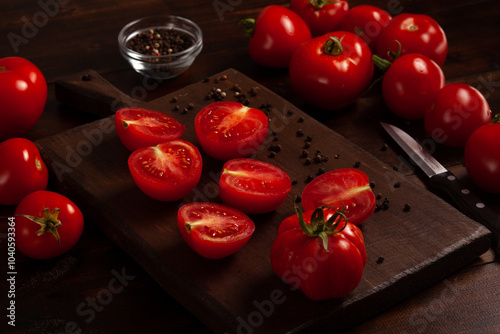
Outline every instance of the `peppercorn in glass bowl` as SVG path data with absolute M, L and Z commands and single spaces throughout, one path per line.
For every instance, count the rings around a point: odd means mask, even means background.
M 144 76 L 162 80 L 172 78 L 178 76 L 190 67 L 197 55 L 201 52 L 203 45 L 203 39 L 202 32 L 198 25 L 188 19 L 176 16 L 153 16 L 142 18 L 125 25 L 119 33 L 118 40 L 120 52 L 136 71 Z

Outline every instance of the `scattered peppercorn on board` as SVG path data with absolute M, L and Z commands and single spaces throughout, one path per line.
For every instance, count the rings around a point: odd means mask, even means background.
M 342 331 L 361 322 L 438 281 L 475 259 L 490 247 L 490 232 L 423 188 L 412 183 L 388 166 L 309 116 L 274 93 L 233 69 L 228 70 L 150 102 L 134 100 L 121 92 L 93 71 L 86 71 L 58 80 L 55 93 L 61 102 L 82 110 L 109 116 L 37 142 L 43 157 L 52 172 L 51 176 L 59 191 L 73 200 L 90 220 L 99 226 L 113 241 L 127 252 L 167 291 L 216 333 L 268 333 Z M 248 243 L 234 255 L 220 260 L 210 260 L 200 257 L 185 244 L 176 224 L 177 209 L 184 203 L 199 201 L 220 202 L 217 193 L 217 178 L 223 164 L 202 153 L 204 166 L 201 181 L 192 193 L 180 201 L 168 203 L 156 201 L 146 196 L 135 186 L 128 169 L 127 160 L 130 153 L 121 143 L 114 129 L 113 111 L 122 106 L 138 106 L 168 113 L 187 126 L 183 138 L 198 146 L 194 128 L 196 112 L 209 103 L 219 99 L 239 101 L 268 112 L 271 134 L 253 157 L 274 164 L 286 171 L 294 182 L 290 195 L 280 208 L 269 214 L 251 216 L 256 225 L 256 231 Z M 355 167 L 365 172 L 376 187 L 372 190 L 380 196 L 380 208 L 361 227 L 365 240 L 368 258 L 361 283 L 350 295 L 341 299 L 316 302 L 309 300 L 299 291 L 284 283 L 273 272 L 270 263 L 271 247 L 281 221 L 294 213 L 293 206 L 308 180 L 322 172 L 343 167 Z

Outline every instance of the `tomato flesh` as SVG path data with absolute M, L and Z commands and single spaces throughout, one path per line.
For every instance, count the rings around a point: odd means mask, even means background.
M 178 228 L 187 244 L 196 252 L 203 257 L 211 259 L 217 259 L 226 257 L 233 254 L 246 244 L 252 235 L 255 229 L 255 225 L 251 219 L 242 212 L 238 210 L 225 205 L 214 203 L 189 203 L 184 205 L 179 209 L 177 217 Z
M 272 164 L 252 159 L 233 159 L 224 164 L 222 173 L 219 182 L 219 195 L 223 202 L 248 214 L 258 214 L 272 211 L 279 207 L 285 200 L 291 190 L 291 180 L 287 173 Z
M 302 193 L 302 205 L 305 211 L 309 211 L 322 206 L 327 206 L 334 210 L 339 211 L 344 208 L 346 217 L 351 224 L 359 225 L 371 216 L 375 210 L 376 202 L 375 196 L 370 186 L 368 176 L 362 171 L 352 168 L 344 168 L 327 172 L 319 176 L 306 185 Z
M 201 156 L 197 148 L 189 142 L 178 139 L 173 141 L 164 142 L 154 146 L 142 148 L 135 151 L 131 154 L 128 160 L 129 168 L 133 179 L 139 189 L 152 198 L 162 201 L 174 201 L 183 198 L 192 191 L 197 184 L 201 176 L 202 166 L 202 161 Z
M 161 142 L 180 138 L 184 133 L 186 127 L 176 119 L 164 113 L 152 110 L 141 108 L 122 108 L 117 111 L 115 117 L 115 127 L 118 135 L 125 147 L 131 151 L 134 151 L 139 148 L 144 147 L 157 145 Z
M 212 103 L 202 109 L 197 115 L 195 119 L 195 129 L 198 140 L 203 150 L 212 157 L 221 160 L 227 160 L 235 158 L 247 157 L 257 150 L 267 136 L 268 128 L 268 120 L 266 115 L 260 110 L 244 106 L 237 102 L 224 101 Z

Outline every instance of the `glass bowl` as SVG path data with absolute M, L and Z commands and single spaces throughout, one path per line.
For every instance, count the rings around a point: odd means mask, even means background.
M 118 40 L 120 52 L 124 58 L 128 61 L 135 71 L 147 77 L 163 80 L 175 77 L 179 75 L 189 68 L 197 56 L 201 52 L 203 45 L 203 39 L 202 32 L 198 25 L 188 19 L 176 16 L 152 16 L 150 17 L 142 18 L 129 23 L 123 27 L 118 36 Z

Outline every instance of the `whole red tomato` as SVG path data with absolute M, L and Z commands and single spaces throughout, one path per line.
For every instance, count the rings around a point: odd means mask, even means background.
M 38 149 L 34 143 L 27 139 L 21 138 L 11 138 L 0 143 L 0 205 L 16 205 L 27 195 L 37 190 L 43 190 L 47 187 L 48 181 L 48 171 L 46 166 L 41 157 Z
M 303 213 L 297 209 L 297 214 L 284 219 L 278 230 L 278 234 L 272 245 L 271 254 L 271 264 L 274 271 L 282 280 L 290 284 L 295 288 L 300 290 L 309 298 L 313 300 L 323 300 L 344 297 L 354 290 L 361 280 L 363 271 L 367 258 L 363 235 L 358 227 L 346 221 L 344 216 L 338 212 L 330 211 L 319 208 Z
M 491 193 L 500 194 L 500 150 L 498 146 L 500 142 L 500 123 L 491 123 L 480 127 L 471 134 L 465 146 L 464 155 L 465 167 L 472 181 L 480 188 Z
M 491 110 L 486 99 L 478 90 L 471 86 L 463 83 L 450 83 L 442 88 L 437 95 L 434 104 L 427 110 L 424 120 L 425 129 L 432 139 L 438 143 L 453 147 L 464 147 L 469 137 L 475 130 L 491 121 Z
M 427 15 L 402 13 L 396 16 L 387 24 L 378 37 L 376 48 L 376 54 L 385 59 L 392 61 L 390 54 L 397 54 L 401 44 L 400 55 L 412 53 L 416 53 L 424 55 L 430 58 L 440 66 L 444 64 L 447 55 L 448 49 L 446 34 L 439 24 L 431 17 Z
M 256 20 L 250 19 L 243 20 L 242 22 L 246 27 L 246 33 L 250 38 L 248 46 L 248 51 L 251 58 L 258 64 L 266 67 L 277 68 L 285 68 L 289 66 L 290 57 L 299 45 L 311 39 L 311 33 L 305 22 L 294 12 L 287 8 L 277 5 L 272 5 L 264 8 L 259 14 Z
M 32 63 L 24 58 L 16 57 L 9 57 L 0 59 L 0 114 L 2 121 L 0 124 L 0 141 L 10 138 L 23 136 L 29 130 L 33 127 L 40 117 L 44 109 L 47 97 L 47 85 L 44 77 L 41 71 Z
M 64 196 L 50 191 L 40 190 L 32 193 L 23 198 L 15 210 L 16 246 L 20 252 L 29 257 L 37 259 L 49 259 L 63 254 L 72 248 L 78 241 L 83 231 L 84 219 L 81 211 L 71 200 Z
M 312 36 L 315 37 L 338 30 L 342 21 L 348 12 L 349 9 L 348 0 L 340 1 L 316 0 L 291 0 L 290 5 L 290 9 L 299 15 L 303 19 L 310 29 Z
M 242 212 L 238 210 L 228 206 L 216 203 L 203 203 L 189 203 L 184 205 L 178 210 L 177 219 L 178 227 L 182 236 L 188 245 L 190 247 L 201 256 L 211 259 L 218 259 L 226 257 L 233 254 L 246 244 L 253 234 L 255 230 L 255 224 L 249 217 Z
M 291 84 L 296 94 L 313 107 L 327 111 L 332 111 L 342 109 L 353 103 L 368 87 L 372 79 L 374 68 L 371 51 L 368 46 L 360 37 L 353 33 L 340 31 L 314 38 L 299 47 L 292 57 L 289 70 Z
M 436 63 L 426 56 L 418 54 L 407 54 L 398 58 L 392 63 L 383 77 L 382 86 L 382 93 L 384 101 L 390 110 L 397 115 L 408 120 L 416 120 L 423 119 L 427 110 L 432 106 L 439 91 L 445 84 L 445 77 L 442 70 Z
M 331 207 L 337 211 L 345 209 L 345 215 L 351 224 L 359 225 L 369 218 L 375 212 L 376 202 L 376 198 L 370 186 L 370 182 L 368 176 L 364 172 L 354 168 L 342 168 L 327 172 L 319 176 L 306 185 L 302 192 L 302 205 L 305 211 L 309 211 L 322 206 L 326 206 Z
M 392 20 L 392 16 L 384 10 L 375 6 L 367 5 L 360 5 L 349 9 L 340 26 L 340 30 L 345 31 L 353 32 L 362 38 L 369 46 L 373 53 L 374 52 L 378 37 L 383 28 Z

